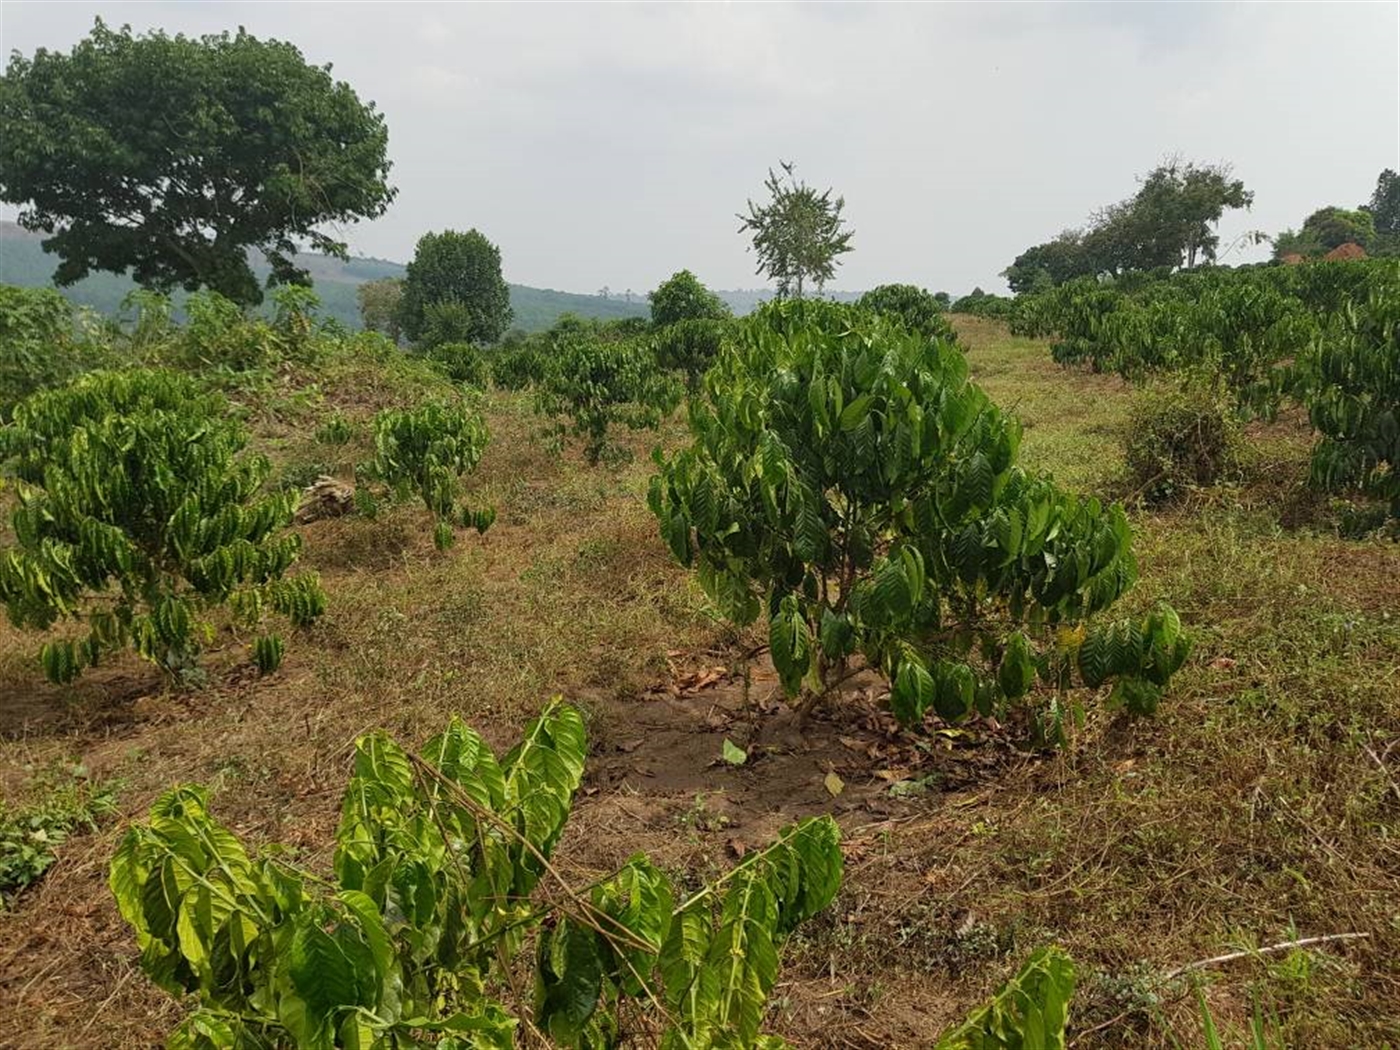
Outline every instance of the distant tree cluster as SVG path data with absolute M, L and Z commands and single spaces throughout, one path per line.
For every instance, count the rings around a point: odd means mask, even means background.
M 1098 210 L 1084 229 L 1068 229 L 1051 240 L 1023 251 L 1003 273 L 1014 293 L 1032 292 L 1083 276 L 1120 275 L 1127 272 L 1179 268 L 1214 262 L 1219 248 L 1218 224 L 1225 211 L 1251 207 L 1253 195 L 1226 165 L 1201 165 L 1172 157 L 1147 173 L 1133 197 Z
M 1273 238 L 1275 260 L 1283 260 L 1296 257 L 1313 258 L 1325 255 L 1346 245 L 1355 245 L 1370 255 L 1381 256 L 1400 255 L 1400 176 L 1391 168 L 1380 172 L 1371 199 L 1352 210 L 1332 205 L 1317 209 L 1306 218 L 1298 230 L 1286 229 Z

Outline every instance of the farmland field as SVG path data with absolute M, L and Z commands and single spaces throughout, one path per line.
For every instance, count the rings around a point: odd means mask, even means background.
M 499 511 L 494 527 L 439 554 L 421 505 L 301 525 L 305 563 L 321 574 L 328 613 L 290 645 L 280 671 L 259 679 L 245 663 L 246 641 L 223 629 L 205 659 L 208 683 L 191 693 L 166 691 L 156 669 L 126 653 L 65 687 L 44 683 L 31 636 L 0 626 L 0 787 L 18 805 L 79 764 L 83 781 L 117 784 L 117 813 L 62 844 L 52 870 L 0 917 L 0 1044 L 18 1047 L 148 1047 L 164 1041 L 182 1006 L 142 977 L 135 942 L 107 890 L 107 868 L 121 829 L 173 783 L 207 783 L 215 813 L 248 843 L 284 843 L 311 870 L 327 869 L 355 737 L 379 726 L 416 746 L 457 713 L 501 748 L 557 693 L 584 709 L 593 745 L 585 781 L 554 864 L 584 883 L 641 851 L 691 885 L 720 873 L 796 817 L 831 812 L 841 824 L 847 871 L 839 899 L 788 941 L 767 1025 L 800 1047 L 928 1047 L 1045 943 L 1062 944 L 1079 965 L 1071 1046 L 1205 1046 L 1192 985 L 1172 972 L 1220 955 L 1314 936 L 1368 935 L 1200 967 L 1201 986 L 1218 1025 L 1239 1034 L 1258 1003 L 1287 1047 L 1381 1046 L 1400 1042 L 1400 563 L 1400 545 L 1309 530 L 1318 502 L 1303 487 L 1312 435 L 1301 417 L 1252 424 L 1238 473 L 1162 511 L 1130 510 L 1142 578 L 1123 602 L 1134 613 L 1169 597 L 1197 644 L 1154 718 L 1130 722 L 1091 706 L 1087 722 L 1060 752 L 1025 751 L 1025 737 L 984 719 L 919 737 L 898 732 L 873 676 L 852 678 L 841 701 L 802 720 L 782 703 L 776 674 L 762 657 L 763 631 L 735 632 L 714 614 L 692 574 L 673 563 L 645 501 L 653 443 L 676 448 L 685 439 L 683 412 L 652 433 L 622 437 L 635 454 L 625 467 L 586 467 L 576 447 L 557 454 L 540 441 L 530 396 L 492 391 L 483 406 L 493 437 L 468 492 Z M 1056 367 L 1044 341 L 1010 336 L 998 321 L 955 317 L 974 380 L 1025 424 L 1022 458 L 1080 493 L 1124 494 L 1122 441 L 1138 391 L 1118 378 Z M 313 373 L 288 365 L 247 396 L 255 442 L 290 485 L 350 470 L 364 445 L 326 446 L 313 435 L 333 412 L 359 424 L 386 406 L 414 406 L 444 380 L 423 369 L 346 353 Z M 726 739 L 749 751 L 743 766 L 720 760 Z

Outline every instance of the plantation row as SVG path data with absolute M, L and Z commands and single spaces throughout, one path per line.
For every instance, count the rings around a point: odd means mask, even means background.
M 1113 703 L 1148 712 L 1187 649 L 1169 608 L 1139 623 L 1089 624 L 1135 582 L 1130 533 L 1122 509 L 1073 496 L 1016 465 L 1020 428 L 967 379 L 967 364 L 937 309 L 915 314 L 920 294 L 872 293 L 877 309 L 802 301 L 779 302 L 747 320 L 688 317 L 651 333 L 571 321 L 520 346 L 428 357 L 452 376 L 484 381 L 483 368 L 459 368 L 470 352 L 512 378 L 530 372 L 551 439 L 580 434 L 591 463 L 608 454 L 611 426 L 654 427 L 677 406 L 681 385 L 663 363 L 678 365 L 690 389 L 691 447 L 658 462 L 649 500 L 664 539 L 731 623 L 767 622 L 774 661 L 789 695 L 822 696 L 857 656 L 888 675 L 896 714 L 913 725 L 930 709 L 947 719 L 1002 713 L 1040 678 L 1055 688 L 1116 682 Z M 18 402 L 0 445 L 17 482 L 16 543 L 0 565 L 0 592 L 15 624 L 44 631 L 63 618 L 84 621 L 87 637 L 48 642 L 41 657 L 49 677 L 62 683 L 127 644 L 172 675 L 190 667 L 211 629 L 206 613 L 226 604 L 236 626 L 257 632 L 270 612 L 304 628 L 324 611 L 324 596 L 312 575 L 290 575 L 300 540 L 286 530 L 296 509 L 296 493 L 267 491 L 268 461 L 246 452 L 248 432 L 206 380 L 167 367 L 96 370 Z M 420 498 L 435 519 L 434 542 L 445 550 L 458 527 L 490 528 L 496 511 L 464 505 L 461 488 L 490 440 L 469 387 L 459 399 L 379 412 L 371 422 L 373 454 L 356 467 L 355 506 L 372 516 L 381 502 Z M 127 335 L 133 357 L 195 363 L 207 375 L 244 376 L 270 352 L 304 363 L 342 337 L 318 334 L 301 298 L 270 322 L 250 320 L 211 296 L 180 331 L 147 306 Z M 276 669 L 284 643 L 266 633 L 253 646 L 261 670 Z M 1065 710 L 1056 703 L 1036 713 L 1039 734 L 1062 737 Z M 348 442 L 355 428 L 336 417 L 318 435 L 327 442 Z
M 829 700 L 855 668 L 874 667 L 888 679 L 893 713 L 915 732 L 933 715 L 952 723 L 976 714 L 1020 720 L 1035 740 L 1059 743 L 1084 710 L 1083 693 L 1111 683 L 1109 706 L 1149 714 L 1190 648 L 1176 613 L 1165 605 L 1141 619 L 1103 619 L 1137 577 L 1123 509 L 1071 494 L 1017 465 L 1020 428 L 976 387 L 938 304 L 917 289 L 892 285 L 857 306 L 786 300 L 741 321 L 713 312 L 649 326 L 566 321 L 542 336 L 490 348 L 448 343 L 408 354 L 377 333 L 348 334 L 315 322 L 306 292 L 283 290 L 275 317 L 256 320 L 212 294 L 193 297 L 186 326 L 174 326 L 165 300 L 145 295 L 127 326 L 76 325 L 52 294 L 4 289 L 9 421 L 0 429 L 0 456 L 14 481 L 13 542 L 0 556 L 0 595 L 14 624 L 43 633 L 42 669 L 62 683 L 126 647 L 186 684 L 197 682 L 196 659 L 223 629 L 246 639 L 261 673 L 276 671 L 285 645 L 272 620 L 306 630 L 326 611 L 315 574 L 298 571 L 297 490 L 274 485 L 268 460 L 250 449 L 246 415 L 274 373 L 322 374 L 339 360 L 366 357 L 460 382 L 458 393 L 355 421 L 337 413 L 320 421 L 318 443 L 370 449 L 355 468 L 354 509 L 368 516 L 415 498 L 432 514 L 435 545 L 447 549 L 459 528 L 489 529 L 496 510 L 472 503 L 466 486 L 490 439 L 477 405 L 481 386 L 531 387 L 549 441 L 577 434 L 590 462 L 620 456 L 611 428 L 657 426 L 688 392 L 691 443 L 657 462 L 648 499 L 663 540 L 733 625 L 763 622 L 785 692 L 805 705 Z M 172 1047 L 508 1046 L 518 1022 L 488 992 L 535 930 L 536 1026 L 562 1045 L 610 1046 L 639 1004 L 665 1046 L 778 1046 L 757 1032 L 783 937 L 839 888 L 841 852 L 830 820 L 800 824 L 726 877 L 678 906 L 666 878 L 641 856 L 609 880 L 578 890 L 561 884 L 548 865 L 582 771 L 585 750 L 578 715 L 555 703 L 499 764 L 472 731 L 456 723 L 415 759 L 378 734 L 362 739 L 339 833 L 332 886 L 277 860 L 255 861 L 208 813 L 199 789 L 175 789 L 122 842 L 111 883 L 154 981 L 201 1004 L 172 1037 Z M 945 1045 L 970 1046 L 1010 1024 L 1062 1036 L 1074 972 L 1062 955 L 1043 953 Z
M 1318 437 L 1312 459 L 1310 480 L 1323 491 L 1357 491 L 1380 502 L 1392 518 L 1400 517 L 1400 262 L 1378 260 L 1228 269 L 1186 270 L 1164 279 L 1124 280 L 1110 285 L 1086 278 L 1017 300 L 1012 320 L 1013 332 L 1054 337 L 1051 354 L 1063 365 L 1086 363 L 1095 371 L 1110 371 L 1135 381 L 1168 374 L 1205 388 L 1231 404 L 1237 413 L 1273 416 L 1286 403 L 1303 407 Z

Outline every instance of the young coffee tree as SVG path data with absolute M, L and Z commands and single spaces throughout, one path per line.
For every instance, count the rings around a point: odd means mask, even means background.
M 1400 520 L 1400 266 L 1392 263 L 1376 275 L 1367 297 L 1348 308 L 1335 320 L 1300 364 L 1293 391 L 1308 408 L 1310 420 L 1321 437 L 1314 449 L 1311 467 L 1312 482 L 1325 490 L 1354 487 L 1386 504 L 1390 516 Z
M 556 420 L 549 433 L 559 442 L 568 434 L 584 438 L 584 455 L 591 465 L 605 459 L 624 460 L 629 453 L 608 440 L 608 429 L 619 424 L 634 430 L 654 428 L 677 407 L 680 397 L 680 386 L 660 368 L 650 347 L 638 339 L 605 341 L 590 334 L 560 335 L 553 343 L 552 356 L 537 387 L 536 410 Z
M 819 697 L 845 676 L 856 653 L 890 677 L 894 712 L 906 723 L 918 723 L 930 708 L 946 719 L 997 712 L 1026 696 L 1038 676 L 1054 689 L 1037 722 L 1053 738 L 1064 731 L 1065 694 L 1076 678 L 1089 689 L 1114 680 L 1113 701 L 1135 712 L 1150 710 L 1188 651 L 1176 614 L 1166 606 L 1144 618 L 1101 626 L 1094 618 L 1112 606 L 1136 579 L 1130 531 L 1122 510 L 1063 492 L 1051 480 L 1016 466 L 1020 428 L 968 380 L 966 359 L 952 344 L 925 339 L 886 319 L 828 303 L 784 302 L 755 314 L 705 377 L 705 398 L 691 402 L 692 446 L 659 461 L 648 497 L 664 538 L 680 562 L 697 565 L 702 586 L 726 617 L 738 624 L 767 620 L 773 663 L 788 694 Z
M 295 494 L 262 491 L 270 469 L 265 459 L 245 453 L 246 433 L 221 397 L 205 394 L 191 378 L 157 371 L 91 372 L 65 387 L 34 394 L 16 407 L 12 424 L 0 430 L 0 461 L 8 461 L 17 480 L 18 505 L 12 516 L 15 545 L 0 554 L 0 596 L 14 625 L 44 631 L 68 619 L 85 623 L 86 637 L 49 641 L 41 649 L 42 666 L 54 682 L 70 681 L 108 652 L 129 646 L 170 674 L 187 670 L 213 632 L 207 616 L 217 607 L 229 606 L 237 623 L 257 630 L 268 611 L 283 615 L 296 626 L 310 625 L 324 610 L 325 600 L 314 575 L 285 576 L 299 555 L 299 536 L 286 530 L 294 509 Z M 270 672 L 280 661 L 282 642 L 268 635 L 254 646 L 259 668 Z
M 574 887 L 551 860 L 581 780 L 587 748 L 583 720 L 578 711 L 555 700 L 502 760 L 477 734 L 456 719 L 416 757 L 379 732 L 358 739 L 353 773 L 345 794 L 330 879 L 306 873 L 275 853 L 256 859 L 210 814 L 203 789 L 179 787 L 156 801 L 149 823 L 128 830 L 111 864 L 110 883 L 122 915 L 136 932 L 143 970 L 163 989 L 196 1002 L 166 1045 L 201 1050 L 366 1050 L 383 1047 L 463 1050 L 513 1047 L 521 1013 L 532 1012 L 533 1028 L 561 1047 L 623 1046 L 626 1038 L 667 1048 L 777 1048 L 782 1042 L 758 1032 L 784 938 L 802 921 L 826 907 L 841 885 L 839 831 L 829 816 L 794 824 L 715 883 L 680 902 L 666 875 L 641 853 L 611 876 Z M 533 948 L 534 1004 L 520 1001 L 519 962 Z
M 94 367 L 99 352 L 76 337 L 72 304 L 54 289 L 0 285 L 0 422 L 6 420 L 15 403 L 37 390 L 64 382 L 87 368 Z
M 908 284 L 885 284 L 865 293 L 856 304 L 861 308 L 891 317 L 902 323 L 910 331 L 930 339 L 954 341 L 957 335 L 944 315 L 945 307 L 935 296 L 924 289 Z
M 490 434 L 480 415 L 462 403 L 427 402 L 416 409 L 385 409 L 374 419 L 374 456 L 356 469 L 360 484 L 355 497 L 361 508 L 372 515 L 383 496 L 399 503 L 417 494 L 435 517 L 434 543 L 442 551 L 455 542 L 455 526 L 472 527 L 483 534 L 495 520 L 495 508 L 487 506 L 473 510 L 459 503 L 461 478 L 475 470 L 488 443 Z
M 654 352 L 658 363 L 664 368 L 682 373 L 687 389 L 692 394 L 698 390 L 701 378 L 716 357 L 733 324 L 732 319 L 696 318 L 678 321 L 657 331 L 654 337 Z

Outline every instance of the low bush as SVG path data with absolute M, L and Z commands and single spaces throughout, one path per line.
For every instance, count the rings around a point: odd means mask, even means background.
M 116 784 L 110 782 L 98 783 L 88 780 L 85 771 L 70 767 L 57 774 L 46 774 L 38 780 L 43 797 L 32 805 L 13 806 L 0 799 L 0 911 L 4 910 L 18 894 L 41 878 L 56 860 L 58 850 L 70 835 L 84 826 L 95 829 L 99 818 L 109 816 L 116 811 Z
M 1209 385 L 1196 383 L 1166 388 L 1153 388 L 1139 394 L 1129 421 L 1126 444 L 1128 482 L 1134 495 L 1150 503 L 1164 503 L 1178 498 L 1191 489 L 1213 486 L 1237 467 L 1242 443 L 1242 429 L 1233 406 Z
M 490 377 L 490 369 L 482 350 L 473 344 L 458 342 L 446 342 L 431 346 L 424 354 L 425 358 L 432 363 L 444 374 L 455 383 L 481 388 L 486 386 Z

